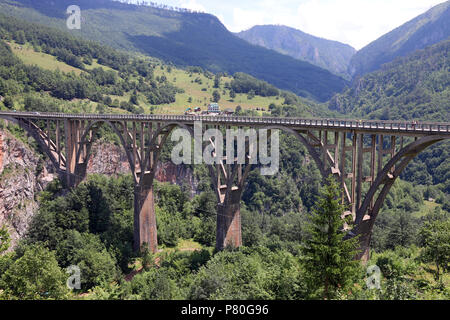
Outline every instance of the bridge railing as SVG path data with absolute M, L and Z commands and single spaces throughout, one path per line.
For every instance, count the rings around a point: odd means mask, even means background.
M 54 113 L 26 112 L 21 112 L 1 111 L 0 116 L 19 118 L 42 118 L 75 119 L 108 120 L 160 121 L 191 122 L 196 120 L 208 123 L 250 124 L 251 125 L 259 124 L 322 127 L 340 128 L 363 129 L 377 129 L 401 131 L 428 132 L 437 132 L 450 133 L 450 123 L 434 122 L 398 121 L 374 120 L 336 119 L 310 118 L 311 119 L 297 118 L 262 117 L 236 116 L 216 116 L 194 115 L 142 115 L 110 114 L 106 115 L 98 114 L 76 114 Z

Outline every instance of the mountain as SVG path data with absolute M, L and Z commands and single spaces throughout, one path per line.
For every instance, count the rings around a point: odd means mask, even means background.
M 300 112 L 296 116 L 318 116 L 330 112 L 325 105 L 301 98 L 290 92 L 281 90 L 263 81 L 240 72 L 232 76 L 216 75 L 199 67 L 178 68 L 151 57 L 142 56 L 136 57 L 93 42 L 75 37 L 69 33 L 4 15 L 0 13 L 0 108 L 4 105 L 7 109 L 33 108 L 37 106 L 47 109 L 78 112 L 147 113 L 182 114 L 188 106 L 205 107 L 215 96 L 223 109 L 230 108 L 234 110 L 239 106 L 241 110 L 259 113 L 282 107 L 294 109 Z M 30 97 L 40 100 L 31 101 Z
M 34 22 L 66 30 L 67 6 L 78 5 L 81 9 L 81 30 L 71 30 L 72 33 L 92 40 L 96 40 L 119 49 L 140 52 L 182 66 L 200 66 L 212 72 L 226 72 L 231 74 L 243 72 L 268 82 L 282 89 L 289 90 L 301 96 L 315 99 L 319 101 L 325 101 L 344 88 L 348 82 L 342 78 L 309 63 L 257 46 L 252 45 L 229 32 L 215 16 L 209 14 L 174 11 L 147 6 L 130 5 L 108 0 L 62 0 L 58 1 L 44 0 L 37 1 L 25 0 L 0 0 L 0 12 Z
M 351 58 L 357 52 L 354 48 L 348 45 L 335 41 L 328 40 L 310 35 L 299 30 L 285 26 L 273 25 L 263 25 L 261 26 L 255 26 L 248 30 L 235 34 L 239 37 L 255 45 L 258 45 L 276 51 L 313 64 L 326 69 L 338 75 L 348 76 L 347 71 Z
M 352 87 L 334 97 L 330 102 L 329 107 L 340 112 L 366 118 L 404 120 L 415 119 L 441 121 L 448 121 L 450 117 L 450 40 L 446 40 L 437 44 L 422 50 L 417 51 L 405 57 L 398 58 L 393 62 L 383 65 L 381 70 L 370 73 L 357 80 Z
M 392 61 L 396 58 L 437 43 L 450 37 L 450 0 L 434 7 L 425 13 L 404 24 L 371 43 L 356 53 L 351 60 L 348 71 L 353 76 L 360 76 L 380 68 L 382 64 Z

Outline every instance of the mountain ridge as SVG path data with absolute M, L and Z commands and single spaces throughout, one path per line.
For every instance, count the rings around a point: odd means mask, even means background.
M 381 68 L 382 64 L 390 62 L 400 56 L 404 56 L 417 50 L 423 49 L 429 46 L 437 43 L 450 37 L 450 0 L 436 6 L 384 35 L 358 51 L 352 58 L 349 66 L 348 73 L 354 77 L 358 77 Z
M 345 77 L 348 76 L 347 70 L 352 56 L 356 53 L 355 49 L 349 45 L 336 41 L 318 37 L 312 35 L 291 27 L 282 25 L 257 25 L 247 30 L 236 33 L 237 36 L 253 44 L 261 46 L 293 57 L 313 64 L 326 69 L 334 73 Z

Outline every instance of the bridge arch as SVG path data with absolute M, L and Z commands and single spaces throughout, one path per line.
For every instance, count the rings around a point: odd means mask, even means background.
M 367 193 L 363 203 L 356 213 L 355 228 L 346 238 L 349 238 L 359 234 L 360 252 L 356 258 L 367 261 L 369 257 L 369 250 L 373 227 L 377 216 L 391 188 L 396 180 L 409 163 L 421 152 L 430 146 L 446 139 L 446 136 L 425 136 L 411 143 L 399 151 L 384 167 L 382 171 L 378 173 L 377 177 Z M 370 204 L 376 197 L 375 203 L 371 209 Z M 380 191 L 377 196 L 377 191 Z
M 319 155 L 312 145 L 308 142 L 306 138 L 304 137 L 298 132 L 290 128 L 284 126 L 278 125 L 280 126 L 274 125 L 276 126 L 272 126 L 264 127 L 265 129 L 272 130 L 276 129 L 284 131 L 284 132 L 292 135 L 298 139 L 307 149 L 308 153 L 312 156 L 324 180 L 325 178 L 326 180 L 327 174 L 323 161 L 321 160 Z
M 1 115 L 0 118 L 16 124 L 21 128 L 26 131 L 28 135 L 32 137 L 38 144 L 41 149 L 49 158 L 58 174 L 62 175 L 63 171 L 60 165 L 56 155 L 51 150 L 45 141 L 50 139 L 46 139 L 46 133 L 31 121 L 27 121 L 24 119 Z M 65 165 L 66 160 L 64 156 L 62 156 L 62 163 Z M 53 141 L 49 142 L 54 145 Z

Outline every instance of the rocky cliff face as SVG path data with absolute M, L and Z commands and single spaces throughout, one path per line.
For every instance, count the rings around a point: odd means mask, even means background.
M 111 143 L 100 142 L 96 142 L 92 148 L 92 153 L 88 163 L 87 172 L 89 174 L 104 174 L 110 176 L 120 174 L 125 174 L 130 173 L 130 169 L 126 155 L 124 151 L 120 147 L 115 145 Z
M 328 40 L 310 35 L 299 30 L 285 26 L 273 25 L 264 25 L 260 26 L 255 26 L 248 30 L 235 34 L 250 43 L 270 49 L 291 56 L 296 59 L 302 60 L 328 70 L 338 75 L 348 77 L 347 69 L 352 57 L 357 51 L 350 46 L 336 41 Z
M 97 142 L 93 145 L 92 154 L 89 161 L 87 170 L 88 174 L 103 174 L 111 176 L 118 174 L 127 174 L 131 172 L 126 154 L 120 147 L 110 143 L 101 142 Z M 192 196 L 196 194 L 197 192 L 198 181 L 194 178 L 193 169 L 183 165 L 178 166 L 169 161 L 165 163 L 159 163 L 155 177 L 160 182 L 168 182 L 174 184 L 181 185 L 186 184 L 192 187 Z
M 33 216 L 38 211 L 37 194 L 45 188 L 57 175 L 52 172 L 51 162 L 43 160 L 41 156 L 24 143 L 5 130 L 0 129 L 0 225 L 6 225 L 12 239 L 12 248 L 26 232 Z M 93 146 L 92 153 L 88 166 L 88 174 L 103 174 L 111 176 L 130 173 L 127 157 L 121 148 L 112 144 L 103 142 L 98 142 Z M 192 170 L 185 166 L 177 166 L 170 162 L 161 164 L 158 168 L 156 175 L 157 181 L 175 183 L 179 185 L 188 184 L 192 186 L 192 195 L 196 194 L 196 187 L 198 183 L 194 178 Z
M 38 206 L 36 200 L 37 193 L 45 188 L 48 183 L 54 179 L 55 175 L 49 172 L 47 164 L 29 147 L 6 131 L 0 129 L 0 225 L 6 225 L 11 237 L 13 247 L 17 242 L 17 240 L 21 238 L 27 230 L 32 217 L 37 212 Z

